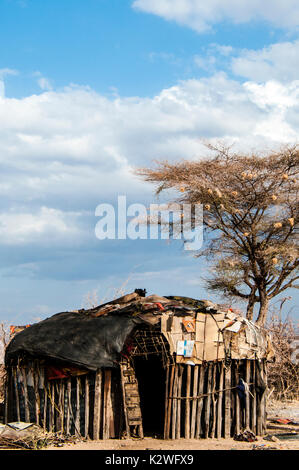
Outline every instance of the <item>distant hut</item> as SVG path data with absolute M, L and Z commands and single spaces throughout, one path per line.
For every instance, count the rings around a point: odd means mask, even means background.
M 146 296 L 144 291 L 137 288 L 135 292 L 92 309 L 59 313 L 25 329 L 13 337 L 6 350 L 5 362 L 7 375 L 5 411 L 5 422 L 20 421 L 37 423 L 47 430 L 98 439 L 153 435 L 171 439 L 187 438 L 230 437 L 246 428 L 258 435 L 264 435 L 266 416 L 266 362 L 273 357 L 271 343 L 263 330 L 229 308 L 209 302 L 183 297 Z

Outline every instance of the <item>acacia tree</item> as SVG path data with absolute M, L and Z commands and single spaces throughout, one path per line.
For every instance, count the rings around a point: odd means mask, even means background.
M 278 152 L 270 152 L 264 155 L 232 153 L 230 149 L 223 146 L 215 147 L 208 145 L 209 149 L 213 151 L 212 155 L 195 161 L 182 161 L 175 163 L 160 160 L 155 168 L 141 168 L 136 172 L 147 181 L 157 185 L 157 193 L 170 189 L 176 191 L 171 203 L 190 204 L 202 204 L 204 229 L 209 234 L 205 238 L 205 246 L 195 256 L 206 256 L 212 267 L 210 278 L 206 280 L 208 288 L 247 302 L 247 319 L 253 319 L 255 304 L 259 306 L 256 322 L 261 325 L 265 324 L 270 300 L 290 287 L 298 288 L 298 256 L 299 250 L 298 235 L 299 213 L 299 150 L 297 146 L 283 148 Z

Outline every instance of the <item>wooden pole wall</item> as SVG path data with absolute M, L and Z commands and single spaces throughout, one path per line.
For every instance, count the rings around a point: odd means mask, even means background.
M 198 365 L 173 364 L 168 366 L 165 383 L 164 439 L 188 439 L 229 437 L 248 427 L 257 435 L 264 435 L 266 426 L 266 394 L 258 396 L 255 387 L 257 372 L 257 363 L 251 359 L 241 361 L 234 361 L 228 366 L 221 362 L 211 362 Z M 23 367 L 13 367 L 9 369 L 6 389 L 5 420 L 35 422 L 48 430 L 80 435 L 94 439 L 107 439 L 121 436 L 116 422 L 120 415 L 120 401 L 113 393 L 114 376 L 110 369 L 99 370 L 95 373 L 59 380 L 47 380 L 44 369 Z M 237 389 L 240 377 L 249 385 L 249 392 L 245 395 L 244 400 L 240 400 Z M 266 364 L 264 360 L 260 363 L 262 380 L 267 381 Z M 10 418 L 9 410 L 14 410 Z

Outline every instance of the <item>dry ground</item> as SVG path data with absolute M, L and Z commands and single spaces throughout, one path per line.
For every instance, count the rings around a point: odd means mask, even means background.
M 168 450 L 172 451 L 179 450 L 251 450 L 255 447 L 259 450 L 265 450 L 272 448 L 279 450 L 299 450 L 299 440 L 277 440 L 273 442 L 260 437 L 254 443 L 237 441 L 232 438 L 228 439 L 212 439 L 190 440 L 185 439 L 175 440 L 163 440 L 146 437 L 142 440 L 138 439 L 114 440 L 107 440 L 80 442 L 74 444 L 66 445 L 58 449 L 66 450 L 113 450 L 122 451 L 155 450 Z M 291 402 L 270 402 L 268 405 L 268 434 L 282 433 L 296 430 L 298 432 L 299 426 L 289 426 L 271 423 L 270 419 L 275 417 L 284 418 L 291 418 L 299 423 L 299 401 Z M 47 450 L 57 450 L 57 447 L 48 447 Z

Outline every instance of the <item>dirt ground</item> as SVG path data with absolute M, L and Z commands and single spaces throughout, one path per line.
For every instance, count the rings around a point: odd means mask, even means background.
M 191 450 L 269 450 L 299 450 L 299 439 L 280 440 L 274 437 L 273 441 L 265 437 L 260 437 L 254 442 L 247 442 L 237 441 L 232 438 L 228 439 L 210 439 L 190 440 L 186 439 L 174 440 L 164 440 L 147 437 L 143 439 L 105 440 L 79 442 L 75 444 L 66 444 L 62 447 L 48 447 L 47 450 L 102 450 L 131 451 L 158 450 L 173 451 L 182 450 L 186 451 Z M 278 402 L 269 402 L 267 412 L 268 419 L 267 426 L 267 436 L 272 436 L 280 433 L 299 432 L 299 426 L 289 425 L 284 425 L 272 423 L 270 419 L 279 418 L 288 418 L 293 420 L 299 422 L 299 401 L 280 403 Z

